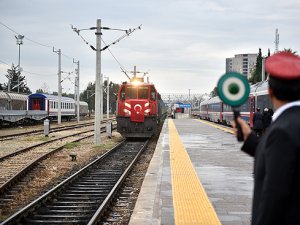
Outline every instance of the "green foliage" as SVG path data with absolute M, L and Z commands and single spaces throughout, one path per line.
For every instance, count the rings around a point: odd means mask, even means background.
M 19 87 L 19 92 L 22 93 L 30 94 L 31 92 L 29 88 L 28 86 L 27 88 L 25 76 L 23 76 L 21 75 L 21 71 L 18 70 L 17 65 L 16 67 L 12 64 L 12 68 L 7 70 L 6 78 L 8 78 L 8 82 L 6 83 L 4 83 L 4 89 L 6 90 L 10 89 L 10 91 L 14 92 L 18 92 L 18 84 L 20 84 Z
M 66 143 L 64 146 L 64 148 L 69 149 L 71 149 L 79 146 L 81 144 L 78 142 L 68 142 L 70 143 Z
M 249 82 L 253 84 L 257 83 L 261 81 L 262 61 L 262 53 L 260 48 L 259 47 L 259 52 L 257 58 L 255 67 L 251 74 L 251 77 L 249 78 Z
M 90 82 L 87 87 L 80 95 L 80 99 L 83 101 L 87 102 L 89 106 L 89 110 L 94 110 L 95 108 L 95 83 Z M 109 85 L 109 99 L 110 111 L 111 113 L 115 113 L 116 109 L 116 104 L 117 95 L 120 85 L 112 82 L 110 82 Z M 103 112 L 105 113 L 107 110 L 107 103 L 106 105 L 107 98 L 106 89 L 107 85 L 107 81 L 104 81 L 104 85 L 103 85 L 105 90 L 103 90 Z
M 41 88 L 39 89 L 38 90 L 37 88 L 36 93 L 39 93 L 43 94 L 44 92 Z
M 69 94 L 65 93 L 62 93 L 62 96 L 65 97 L 73 98 L 74 100 L 74 94 L 70 93 Z
M 286 49 L 285 47 L 283 51 L 280 52 L 286 52 L 291 53 L 295 55 L 297 55 L 297 51 L 293 51 L 291 48 Z
M 67 93 L 62 93 L 62 97 L 65 97 L 74 98 L 74 94 L 70 93 L 69 94 Z M 52 95 L 58 96 L 58 92 L 54 91 L 53 90 Z M 41 91 L 43 90 L 39 89 L 37 90 L 41 90 Z M 44 92 L 39 92 L 42 93 Z
M 262 70 L 262 56 L 261 49 L 259 49 L 259 51 L 256 62 L 256 65 L 254 69 L 251 74 L 251 77 L 249 78 L 249 82 L 253 84 L 260 82 L 262 78 L 261 76 Z M 285 47 L 284 50 L 280 51 L 281 52 L 288 52 L 296 55 L 297 52 L 292 50 L 291 48 L 286 49 Z M 268 58 L 270 55 L 270 50 L 268 50 L 268 55 L 265 57 L 263 58 Z M 267 72 L 265 72 L 265 77 L 267 77 Z
M 211 98 L 217 96 L 218 95 L 217 91 L 217 87 L 218 86 L 214 87 L 215 88 L 211 91 L 210 96 Z

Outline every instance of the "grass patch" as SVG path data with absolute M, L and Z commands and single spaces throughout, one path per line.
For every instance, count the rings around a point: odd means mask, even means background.
M 78 142 L 71 142 L 66 144 L 65 143 L 64 148 L 69 149 L 71 149 L 79 146 L 81 144 Z

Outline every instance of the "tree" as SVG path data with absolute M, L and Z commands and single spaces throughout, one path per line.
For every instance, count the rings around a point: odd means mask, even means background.
M 116 112 L 117 102 L 117 97 L 118 91 L 121 85 L 110 82 L 109 85 L 109 105 L 110 109 L 109 109 L 111 113 L 115 113 Z M 104 99 L 103 101 L 104 103 L 103 107 L 103 111 L 106 112 L 107 110 L 107 106 L 106 102 L 107 100 L 107 96 L 106 91 L 102 94 L 104 95 Z M 104 81 L 104 85 L 105 89 L 106 90 L 107 85 L 107 81 Z
M 250 76 L 249 81 L 250 82 L 253 84 L 254 84 L 261 81 L 262 62 L 262 55 L 261 48 L 259 48 L 259 52 L 257 58 L 255 67 L 251 74 L 251 78 Z
M 74 94 L 70 93 L 69 94 L 67 93 L 62 93 L 62 96 L 65 97 L 73 98 L 74 100 Z
M 39 88 L 41 89 L 38 89 L 37 88 L 36 93 L 40 93 L 43 94 L 44 93 L 43 89 Z
M 95 108 L 95 83 L 92 83 L 90 82 L 87 87 L 80 95 L 80 99 L 88 103 L 89 110 L 94 110 Z M 109 85 L 109 91 L 110 89 L 109 96 L 110 113 L 115 113 L 116 111 L 117 101 L 117 95 L 120 85 L 112 82 L 110 82 Z M 106 91 L 103 90 L 103 112 L 106 112 L 107 108 L 107 106 L 106 102 L 107 96 Z M 104 89 L 106 89 L 107 83 L 107 81 L 104 81 Z
M 218 95 L 217 90 L 217 86 L 215 87 L 214 88 L 210 93 L 210 96 L 211 98 L 217 96 Z
M 95 99 L 95 83 L 90 82 L 87 87 L 80 95 L 80 99 L 88 103 L 88 106 L 89 110 L 94 110 L 95 108 L 95 103 L 94 105 Z
M 8 74 L 4 75 L 8 78 L 8 82 L 4 84 L 4 89 L 9 90 L 14 92 L 18 92 L 18 85 L 19 87 L 19 92 L 22 93 L 30 94 L 31 92 L 29 88 L 28 86 L 27 88 L 25 76 L 22 76 L 20 71 L 12 64 L 12 65 L 11 69 L 8 69 L 7 72 Z
M 297 51 L 293 51 L 291 48 L 286 49 L 285 47 L 283 51 L 280 52 L 286 52 L 291 53 L 295 55 L 297 55 Z

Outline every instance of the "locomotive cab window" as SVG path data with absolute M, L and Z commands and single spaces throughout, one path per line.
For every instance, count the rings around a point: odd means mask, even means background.
M 148 86 L 141 86 L 139 87 L 138 88 L 138 98 L 141 99 L 146 99 L 150 98 L 148 96 L 149 90 Z
M 120 98 L 123 102 L 125 99 L 125 87 L 123 86 L 120 92 Z
M 136 99 L 137 97 L 137 89 L 136 87 L 128 86 L 127 85 L 126 89 L 125 93 L 126 91 L 125 97 L 126 95 L 126 99 Z
M 150 93 L 150 99 L 151 101 L 155 101 L 156 99 L 156 91 L 154 87 L 155 86 L 151 86 Z

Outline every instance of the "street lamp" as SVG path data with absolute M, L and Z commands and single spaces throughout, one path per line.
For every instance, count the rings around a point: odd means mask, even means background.
M 20 79 L 21 70 L 20 63 L 20 45 L 24 44 L 23 43 L 23 41 L 24 35 L 17 35 L 19 36 L 15 36 L 17 43 L 18 46 L 19 44 L 19 48 L 18 63 L 19 72 L 18 77 L 18 92 L 19 94 Z

